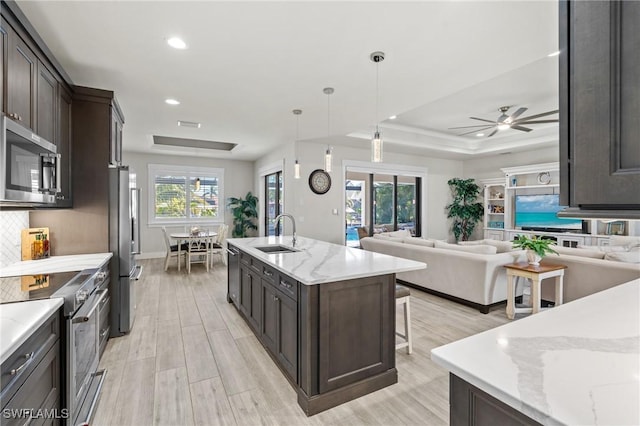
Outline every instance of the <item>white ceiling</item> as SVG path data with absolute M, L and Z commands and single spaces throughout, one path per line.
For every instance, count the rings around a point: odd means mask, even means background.
M 300 107 L 300 139 L 318 141 L 327 139 L 327 96 L 322 93 L 324 86 L 336 88 L 331 98 L 330 142 L 366 147 L 375 123 L 375 87 L 376 65 L 369 60 L 370 53 L 379 49 L 387 54 L 380 66 L 380 119 L 396 114 L 399 118 L 381 123 L 386 150 L 458 158 L 557 144 L 557 124 L 535 126 L 530 134 L 509 129 L 490 138 L 458 135 L 448 127 L 478 124 L 469 116 L 497 119 L 500 105 L 528 106 L 527 116 L 558 108 L 557 59 L 546 56 L 558 48 L 557 1 L 433 1 L 427 2 L 271 1 L 122 1 L 17 1 L 20 7 L 76 84 L 114 90 L 125 115 L 124 150 L 254 160 L 270 150 L 295 138 L 295 118 L 291 111 Z M 152 146 L 152 135 L 204 139 L 239 144 L 231 153 L 216 153 L 193 149 L 174 150 Z M 180 51 L 166 46 L 167 37 L 181 36 L 190 48 Z M 202 129 L 176 127 L 177 120 L 202 122 Z M 171 97 L 181 101 L 180 106 L 166 106 L 163 99 Z

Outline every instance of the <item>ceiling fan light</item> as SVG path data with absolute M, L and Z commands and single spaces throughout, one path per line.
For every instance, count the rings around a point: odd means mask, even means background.
M 504 123 L 497 125 L 498 130 L 505 130 L 510 128 L 510 124 Z
M 371 162 L 383 162 L 383 141 L 378 131 L 376 131 L 373 138 L 371 142 Z

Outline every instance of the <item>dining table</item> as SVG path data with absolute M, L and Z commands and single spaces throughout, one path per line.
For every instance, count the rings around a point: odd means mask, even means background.
M 186 243 L 188 248 L 187 253 L 187 262 L 190 262 L 190 253 L 193 248 L 200 248 L 203 243 L 207 248 L 206 253 L 206 265 L 208 271 L 209 265 L 209 253 L 218 234 L 213 231 L 199 231 L 197 232 L 178 232 L 169 234 L 170 238 L 177 241 L 178 251 L 178 270 L 180 270 L 180 261 L 182 250 L 182 246 Z M 189 271 L 190 270 L 189 265 L 187 265 Z

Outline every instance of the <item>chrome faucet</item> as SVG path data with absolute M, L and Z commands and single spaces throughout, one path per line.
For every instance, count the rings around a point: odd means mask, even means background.
M 274 226 L 278 227 L 278 224 L 279 220 L 283 217 L 287 217 L 291 219 L 293 230 L 292 246 L 295 247 L 296 241 L 296 225 L 294 217 L 291 214 L 283 213 L 275 217 L 274 222 Z

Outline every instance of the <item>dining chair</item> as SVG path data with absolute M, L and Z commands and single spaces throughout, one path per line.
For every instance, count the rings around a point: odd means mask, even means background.
M 211 250 L 211 267 L 213 267 L 214 255 L 220 255 L 222 261 L 225 266 L 227 263 L 225 243 L 229 227 L 225 224 L 221 224 L 218 228 L 217 235 L 215 240 L 212 245 Z
M 171 257 L 176 257 L 178 270 L 180 270 L 180 266 L 181 258 L 185 258 L 188 250 L 188 244 L 181 244 L 180 249 L 180 256 L 178 251 L 179 246 L 178 244 L 172 245 L 169 236 L 167 232 L 166 227 L 162 227 L 166 251 L 165 264 L 164 270 L 167 271 Z
M 210 253 L 213 237 L 211 237 L 208 229 L 201 229 L 198 237 L 189 238 L 187 260 L 187 270 L 190 275 L 191 269 L 191 263 L 204 263 L 207 271 L 209 271 Z

